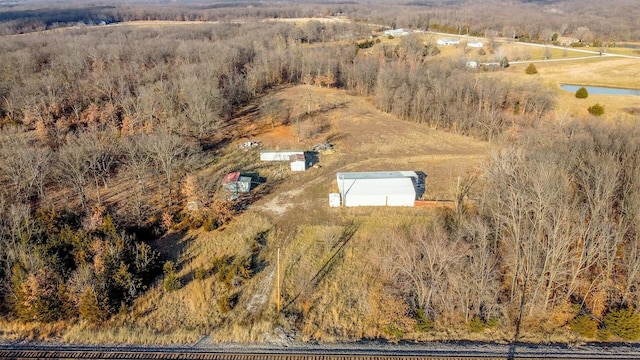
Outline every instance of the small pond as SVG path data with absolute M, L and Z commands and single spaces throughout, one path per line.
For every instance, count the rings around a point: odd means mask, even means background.
M 583 86 L 587 89 L 589 95 L 635 95 L 640 96 L 640 89 L 630 89 L 610 87 Z M 562 84 L 560 87 L 564 90 L 572 92 L 576 92 L 582 85 L 576 85 Z

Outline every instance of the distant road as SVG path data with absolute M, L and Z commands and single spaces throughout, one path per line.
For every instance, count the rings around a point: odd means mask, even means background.
M 360 342 L 351 344 L 347 343 L 335 344 L 305 344 L 299 343 L 270 347 L 266 345 L 212 344 L 205 346 L 174 346 L 170 347 L 150 346 L 94 346 L 6 344 L 0 345 L 0 358 L 5 359 L 127 359 L 155 359 L 160 360 L 169 359 L 178 360 L 185 359 L 196 360 L 200 359 L 219 360 L 381 360 L 486 359 L 640 359 L 640 348 L 630 345 L 569 347 L 565 345 L 543 346 L 524 344 L 498 344 L 463 342 L 441 342 L 414 344 L 394 344 L 378 342 L 365 343 Z
M 538 47 L 565 50 L 583 53 L 592 54 L 593 56 L 580 57 L 576 58 L 549 59 L 547 60 L 541 59 L 537 60 L 515 61 L 509 61 L 510 64 L 527 63 L 553 62 L 556 61 L 571 61 L 604 57 L 618 57 L 636 59 L 640 60 L 640 56 L 618 54 L 603 52 L 602 54 L 598 51 L 589 50 L 570 47 L 570 48 L 561 46 L 541 44 L 508 40 L 504 39 L 496 39 L 496 42 L 518 44 L 518 45 Z M 487 41 L 487 39 L 485 38 L 469 36 L 428 31 L 424 34 L 431 34 L 441 36 L 455 37 L 457 38 L 483 41 Z

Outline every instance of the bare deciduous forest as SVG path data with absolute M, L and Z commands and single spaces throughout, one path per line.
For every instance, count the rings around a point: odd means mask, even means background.
M 30 5 L 0 7 L 0 152 L 0 242 L 0 313 L 5 323 L 65 323 L 51 334 L 57 337 L 79 322 L 91 331 L 139 316 L 136 305 L 144 295 L 179 292 L 184 281 L 214 279 L 215 294 L 206 297 L 216 305 L 208 320 L 178 323 L 205 334 L 217 327 L 267 323 L 301 335 L 301 339 L 429 339 L 429 334 L 444 329 L 458 329 L 450 337 L 470 338 L 469 334 L 486 332 L 486 339 L 546 341 L 552 334 L 583 339 L 636 341 L 640 336 L 640 224 L 640 136 L 636 125 L 554 121 L 555 93 L 535 80 L 513 83 L 496 76 L 479 76 L 460 62 L 438 57 L 438 49 L 414 36 L 402 37 L 395 46 L 357 46 L 384 26 L 546 42 L 555 34 L 608 42 L 640 40 L 636 1 L 617 1 L 611 5 L 593 1 L 519 2 L 464 1 L 457 4 L 416 2 L 390 7 L 384 4 L 289 4 L 147 5 L 76 7 L 43 10 Z M 265 239 L 303 236 L 306 230 L 285 225 L 246 225 L 253 238 L 233 256 L 217 256 L 204 268 L 178 278 L 180 259 L 155 241 L 173 234 L 224 231 L 255 199 L 226 200 L 219 192 L 219 177 L 202 175 L 212 168 L 219 172 L 239 168 L 228 159 L 228 145 L 245 136 L 238 119 L 253 113 L 285 123 L 292 107 L 272 97 L 280 88 L 304 84 L 311 88 L 336 88 L 367 99 L 379 110 L 406 121 L 488 142 L 498 147 L 480 169 L 461 178 L 453 209 L 432 210 L 427 221 L 409 221 L 367 233 L 356 224 L 340 222 L 313 235 L 323 239 L 311 248 L 293 244 L 301 253 L 314 251 L 326 255 L 347 246 L 354 234 L 370 234 L 371 249 L 381 251 L 358 260 L 369 270 L 359 288 L 334 279 L 341 270 L 323 266 L 315 276 L 304 271 L 319 264 L 305 258 L 285 270 L 297 280 L 285 282 L 285 308 L 280 315 L 271 310 L 231 317 L 241 297 L 240 289 L 269 264 L 264 255 L 275 248 Z M 322 292 L 330 288 L 325 277 L 350 288 L 334 305 L 345 312 L 324 317 Z M 197 24 L 145 27 L 102 25 L 139 20 L 201 21 Z M 301 24 L 261 20 L 336 16 L 348 17 L 351 21 L 306 21 Z M 185 204 L 195 198 L 201 203 L 197 215 L 185 211 Z M 281 178 L 262 186 L 255 197 L 265 196 Z M 0 336 L 47 337 L 43 334 L 0 332 Z M 157 334 L 176 329 L 156 323 Z

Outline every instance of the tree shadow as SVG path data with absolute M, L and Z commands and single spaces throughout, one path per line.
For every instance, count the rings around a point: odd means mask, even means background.
M 296 119 L 299 121 L 304 121 L 318 115 L 327 113 L 333 110 L 338 109 L 346 108 L 348 102 L 344 101 L 339 103 L 333 104 L 328 104 L 317 109 L 313 110 L 309 112 L 305 112 L 299 115 L 295 116 L 290 116 L 287 120 L 283 121 L 283 125 L 292 125 L 292 123 L 295 123 Z
M 186 236 L 187 232 L 178 232 L 174 233 L 169 233 L 157 238 L 149 243 L 152 248 L 160 253 L 162 260 L 167 261 L 172 261 L 177 264 L 183 251 L 190 246 L 194 239 L 192 236 Z
M 332 247 L 334 251 L 332 255 L 322 266 L 309 281 L 308 285 L 317 286 L 331 271 L 336 264 L 340 254 L 341 254 L 346 246 L 353 237 L 359 228 L 359 224 L 355 222 L 350 222 L 344 226 L 342 234 Z M 291 307 L 302 294 L 302 292 L 299 292 L 284 305 L 282 309 L 283 312 Z
M 326 139 L 327 142 L 331 143 L 342 140 L 350 136 L 351 135 L 347 133 L 336 132 L 329 134 Z

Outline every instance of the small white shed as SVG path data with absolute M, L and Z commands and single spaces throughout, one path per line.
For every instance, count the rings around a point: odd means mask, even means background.
M 339 190 L 344 206 L 414 206 L 416 198 L 416 190 L 414 185 L 418 182 L 418 175 L 412 171 L 394 171 L 392 172 L 369 172 L 337 173 L 337 181 Z
M 306 169 L 306 159 L 304 155 L 305 154 L 295 154 L 290 156 L 289 160 L 290 160 L 291 171 L 305 171 Z
M 330 193 L 329 196 L 329 206 L 332 207 L 340 207 L 341 203 L 341 201 L 340 194 L 336 193 Z
M 260 150 L 260 161 L 290 161 L 290 156 L 299 154 L 304 156 L 304 151 L 294 150 Z
M 467 42 L 467 44 L 468 47 L 477 48 L 481 48 L 483 47 L 483 43 L 479 41 L 471 41 Z

